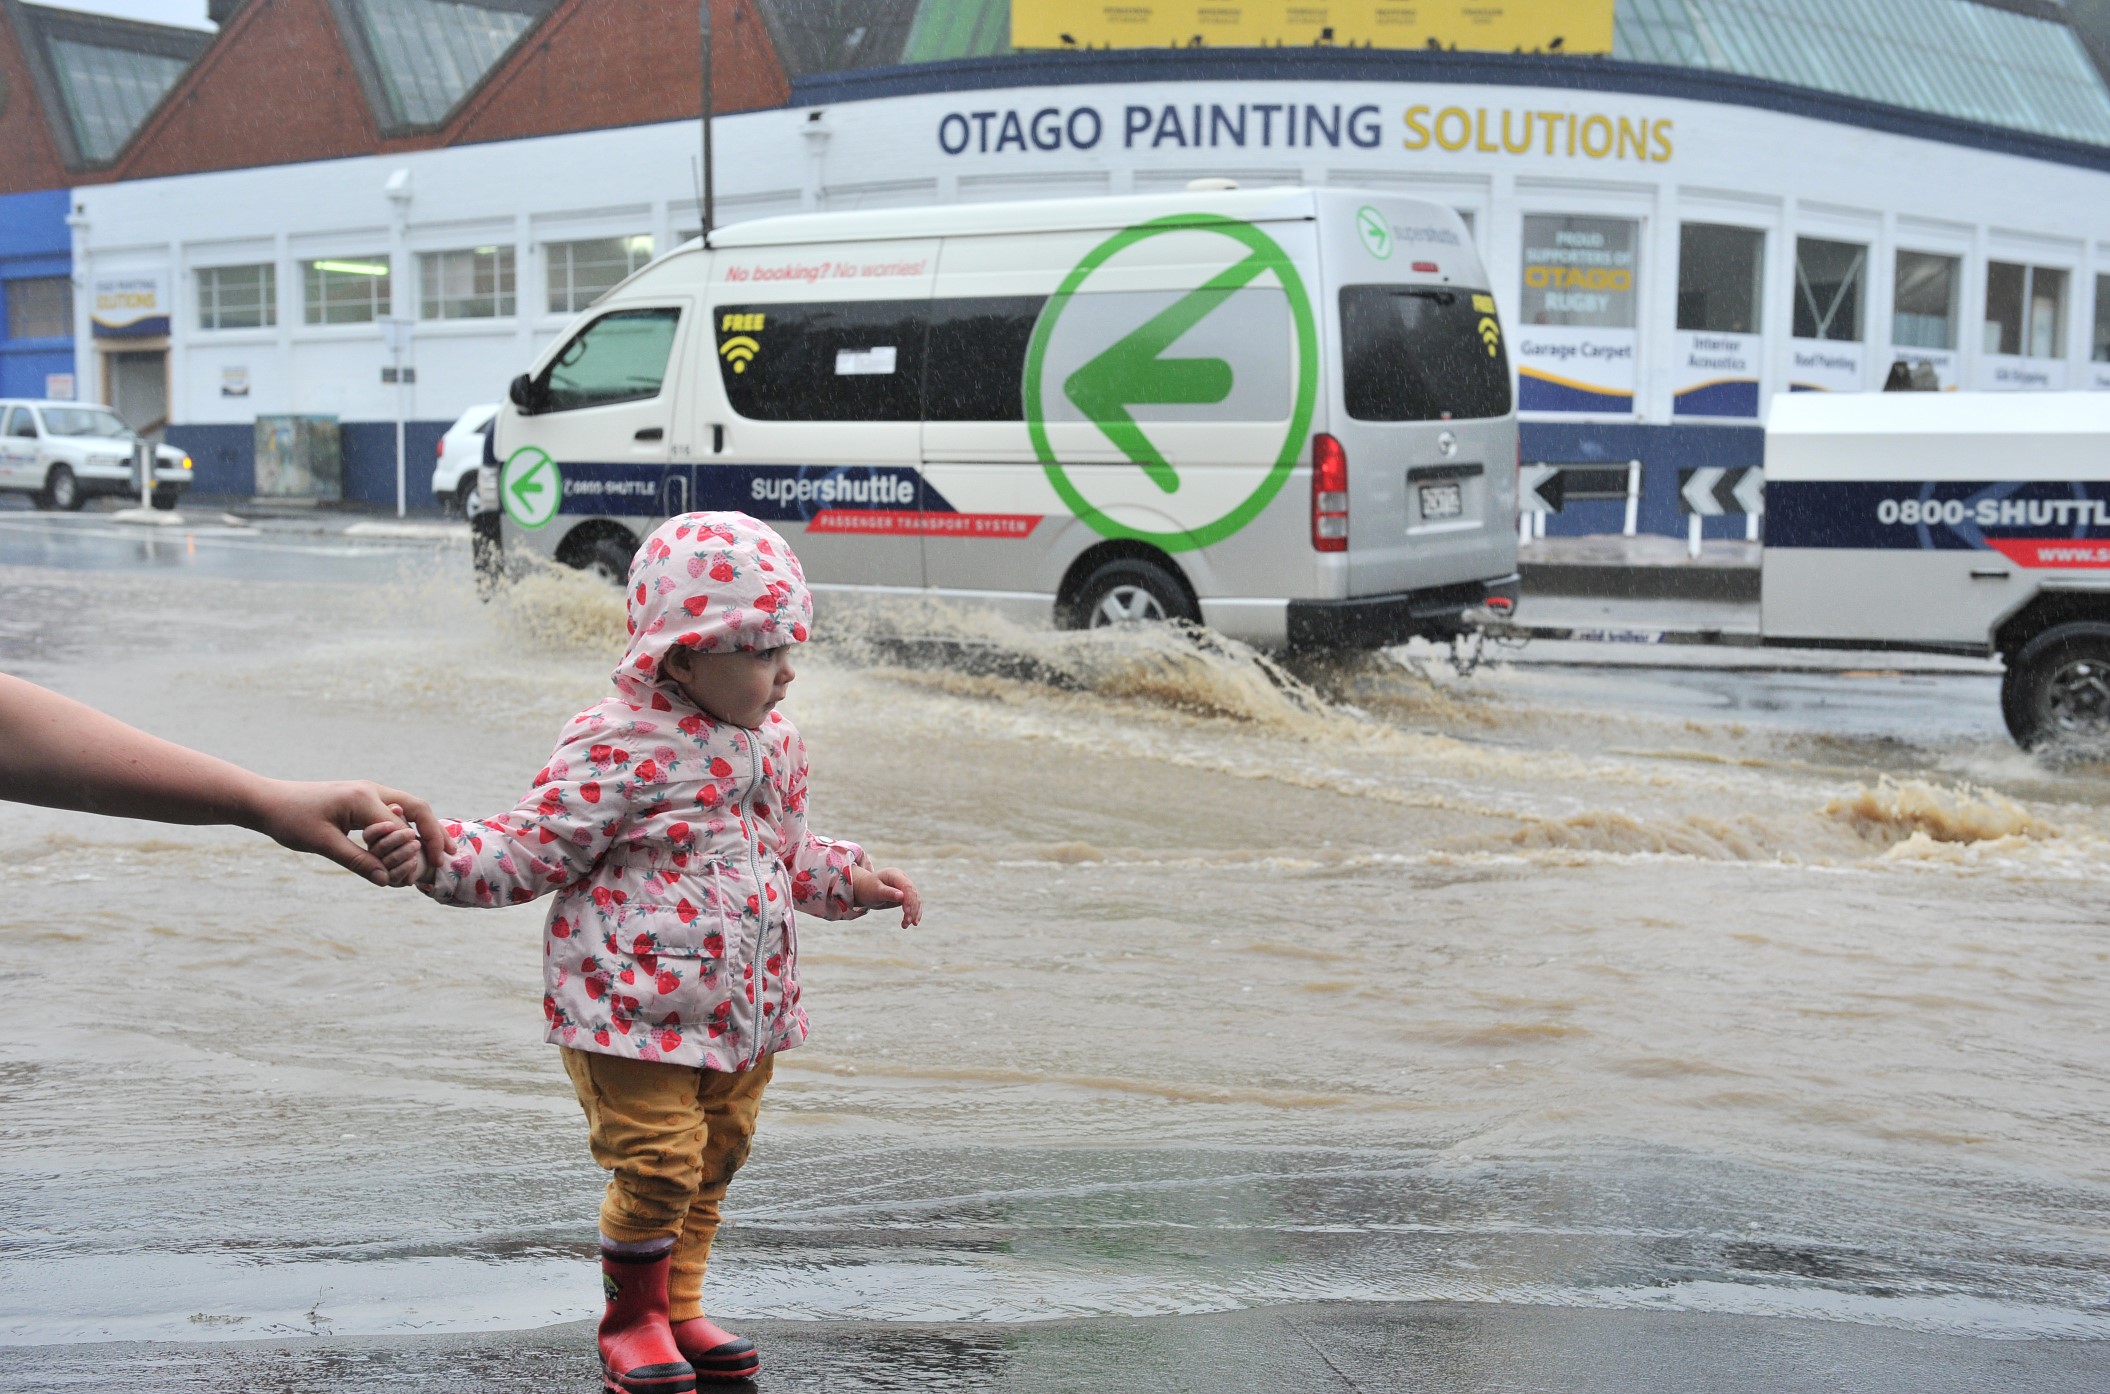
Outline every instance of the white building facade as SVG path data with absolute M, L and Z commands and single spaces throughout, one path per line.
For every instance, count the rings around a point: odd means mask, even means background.
M 721 222 L 807 210 L 1153 191 L 1205 177 L 1410 192 L 1457 208 L 1471 227 L 1508 327 L 1530 459 L 1645 462 L 1644 528 L 1680 532 L 1673 475 L 1680 465 L 1760 463 L 1764 403 L 1783 390 L 1876 391 L 1896 372 L 1944 387 L 2027 390 L 2110 389 L 2110 149 L 1731 76 L 1581 60 L 1552 65 L 1485 55 L 1439 63 L 1364 53 L 1185 57 L 1154 53 L 950 63 L 803 79 L 790 107 L 719 119 L 715 191 Z M 198 458 L 200 491 L 248 494 L 256 416 L 321 413 L 344 423 L 347 498 L 393 501 L 395 417 L 411 422 L 410 494 L 418 502 L 436 431 L 470 403 L 497 400 L 511 376 L 601 288 L 697 229 L 697 123 L 682 122 L 313 164 L 198 174 L 77 190 L 74 259 L 83 285 L 144 287 L 166 318 L 171 437 Z M 101 382 L 95 305 L 94 292 L 79 297 L 79 380 Z M 1618 526 L 1581 505 L 1556 531 Z M 399 350 L 415 381 L 383 381 Z

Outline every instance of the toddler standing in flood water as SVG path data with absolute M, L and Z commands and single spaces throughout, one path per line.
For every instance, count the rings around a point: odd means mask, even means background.
M 415 833 L 394 822 L 366 828 L 366 839 L 395 877 L 443 903 L 485 907 L 522 903 L 556 890 L 545 938 L 545 1016 L 586 1116 L 594 1160 L 612 1173 L 601 1208 L 601 1254 L 607 1303 L 598 1333 L 606 1387 L 622 1394 L 684 1394 L 701 1379 L 745 1379 L 760 1367 L 753 1344 L 718 1327 L 702 1313 L 701 1286 L 727 1183 L 745 1159 L 774 1053 L 800 1045 L 808 1031 L 797 972 L 795 911 L 835 919 L 898 906 L 907 926 L 920 921 L 920 895 L 902 871 L 873 869 L 862 848 L 808 831 L 806 747 L 777 707 L 794 676 L 790 653 L 809 636 L 812 602 L 796 558 L 773 529 L 741 513 L 693 513 L 662 524 L 635 555 L 628 580 L 629 646 L 613 677 L 618 693 L 574 717 L 528 796 L 509 814 L 448 827 L 460 850 L 437 866 L 422 859 Z

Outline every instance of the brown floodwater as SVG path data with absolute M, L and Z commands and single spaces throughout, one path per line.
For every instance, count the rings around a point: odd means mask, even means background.
M 2110 823 L 2101 768 L 2044 764 L 1937 719 L 1990 698 L 1986 684 L 1911 685 L 1842 732 L 1817 707 L 1782 719 L 1664 705 L 1643 676 L 1500 664 L 1463 679 L 1426 654 L 1282 667 L 1230 645 L 1168 633 L 1029 634 L 982 615 L 826 613 L 787 705 L 813 747 L 814 827 L 861 840 L 920 879 L 928 922 L 809 925 L 802 938 L 814 1041 L 782 1060 L 706 1294 L 716 1314 L 959 1320 L 1199 1311 L 1275 1302 L 1422 1297 L 1802 1315 L 1994 1336 L 2110 1336 L 2110 941 L 2103 901 Z M 0 1342 L 535 1325 L 589 1311 L 596 1172 L 538 1008 L 541 906 L 468 913 L 378 889 L 235 830 L 173 828 L 0 808 Z M 566 717 L 601 694 L 622 631 L 618 598 L 573 575 L 538 577 L 481 606 L 451 557 L 386 588 L 5 568 L 0 664 L 164 734 L 274 773 L 399 782 L 460 817 L 497 813 L 521 794 Z M 1766 676 L 1714 680 L 1762 715 Z

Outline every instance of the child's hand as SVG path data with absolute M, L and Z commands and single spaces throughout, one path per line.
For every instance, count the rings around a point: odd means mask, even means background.
M 401 808 L 391 804 L 390 810 L 396 817 L 368 825 L 362 831 L 362 838 L 368 851 L 380 861 L 387 874 L 387 886 L 398 887 L 431 880 L 434 868 L 424 855 L 422 841 L 417 831 L 403 822 Z
M 922 908 L 920 894 L 910 877 L 896 867 L 874 870 L 868 865 L 852 867 L 853 890 L 856 906 L 871 909 L 901 908 L 904 928 L 920 924 Z

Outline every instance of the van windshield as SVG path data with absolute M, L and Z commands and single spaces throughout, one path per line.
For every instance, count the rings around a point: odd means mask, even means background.
M 1497 417 L 1510 412 L 1511 394 L 1505 348 L 1490 294 L 1439 287 L 1364 285 L 1342 287 L 1339 298 L 1346 410 L 1353 419 L 1388 422 Z

